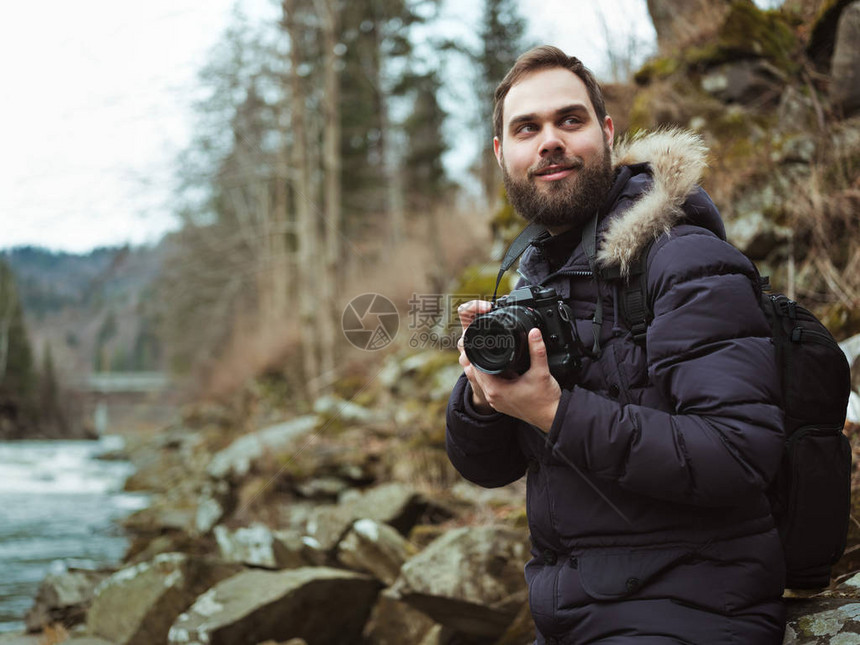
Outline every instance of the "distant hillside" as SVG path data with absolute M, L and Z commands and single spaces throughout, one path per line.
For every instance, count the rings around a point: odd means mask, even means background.
M 31 246 L 5 250 L 2 255 L 16 276 L 20 297 L 35 351 L 40 354 L 49 345 L 65 381 L 73 380 L 92 370 L 132 371 L 158 369 L 161 365 L 161 349 L 156 334 L 157 316 L 151 295 L 154 282 L 159 273 L 164 252 L 163 245 L 152 247 L 109 247 L 96 249 L 86 254 L 55 252 Z

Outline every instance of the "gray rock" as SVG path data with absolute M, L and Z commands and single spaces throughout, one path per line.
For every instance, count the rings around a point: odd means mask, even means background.
M 852 598 L 810 598 L 806 599 L 786 599 L 787 617 L 786 633 L 783 645 L 860 645 L 860 599 Z
M 382 485 L 364 492 L 350 491 L 343 495 L 337 505 L 323 506 L 313 512 L 307 526 L 308 535 L 317 540 L 322 550 L 327 551 L 333 550 L 349 528 L 357 519 L 369 519 L 390 525 L 405 535 L 428 508 L 428 501 L 413 488 L 404 484 L 394 482 Z
M 844 9 L 839 19 L 835 45 L 831 65 L 830 98 L 834 105 L 840 108 L 846 116 L 860 110 L 860 0 L 855 0 Z
M 208 494 L 203 494 L 198 501 L 194 518 L 194 525 L 195 533 L 199 535 L 207 535 L 225 515 L 225 510 L 221 502 L 213 496 Z
M 744 60 L 724 64 L 716 67 L 703 76 L 701 82 L 702 89 L 724 102 L 746 105 L 753 103 L 760 105 L 764 103 L 776 103 L 780 96 L 785 83 L 781 78 L 781 74 L 775 67 L 763 60 Z
M 296 568 L 316 564 L 322 561 L 323 556 L 317 553 L 312 542 L 303 541 L 299 533 L 283 531 L 273 531 L 261 523 L 231 531 L 223 526 L 216 526 L 214 532 L 221 558 L 227 562 L 239 563 L 251 566 L 273 569 Z
M 788 85 L 784 87 L 776 113 L 776 119 L 780 126 L 780 130 L 784 132 L 809 132 L 817 124 L 817 117 L 815 104 L 811 98 L 795 87 Z
M 808 135 L 796 135 L 785 138 L 782 142 L 781 149 L 773 154 L 772 158 L 774 162 L 782 164 L 790 163 L 811 164 L 814 160 L 817 148 L 817 141 L 815 137 Z
M 313 499 L 335 499 L 349 488 L 349 484 L 343 479 L 339 477 L 330 476 L 313 478 L 296 484 L 294 486 L 295 491 L 304 498 Z
M 379 583 L 367 576 L 341 570 L 322 567 L 307 567 L 288 571 L 274 572 L 257 570 L 244 572 L 220 583 L 199 597 L 190 609 L 178 617 L 169 631 L 167 642 L 171 645 L 233 645 L 237 643 L 259 643 L 266 640 L 283 641 L 292 638 L 302 638 L 317 645 L 336 645 L 359 642 L 362 629 L 370 612 L 379 588 Z
M 317 399 L 314 403 L 314 412 L 320 415 L 336 418 L 345 423 L 370 424 L 384 423 L 389 420 L 388 415 L 380 411 L 367 409 L 357 404 L 332 395 L 326 395 Z
M 458 364 L 440 367 L 433 375 L 433 385 L 430 394 L 430 399 L 435 401 L 448 399 L 453 388 L 463 371 L 463 368 Z
M 198 596 L 215 583 L 239 572 L 241 567 L 178 553 L 169 553 L 156 556 L 153 560 L 119 570 L 98 586 L 87 618 L 88 632 L 119 645 L 148 645 L 165 642 L 168 631 L 174 621 Z
M 236 481 L 241 480 L 249 473 L 254 463 L 266 454 L 287 450 L 295 440 L 311 432 L 319 426 L 320 418 L 315 415 L 306 415 L 239 437 L 230 446 L 215 454 L 207 468 L 207 475 L 216 480 L 225 479 Z
M 49 572 L 41 583 L 36 595 L 33 606 L 25 615 L 25 623 L 29 632 L 40 631 L 52 623 L 60 623 L 67 628 L 84 622 L 97 585 L 111 574 L 106 571 L 98 571 L 75 569 L 69 569 L 62 565 Z
M 207 535 L 217 523 L 223 519 L 230 504 L 231 489 L 228 483 L 223 480 L 205 482 L 196 503 L 196 508 L 194 520 L 194 535 Z
M 761 212 L 768 202 L 773 203 L 776 198 L 772 195 L 759 195 L 761 201 L 757 200 L 755 195 L 750 195 L 744 200 L 739 200 L 738 209 L 745 208 L 743 212 L 731 220 L 725 223 L 728 240 L 748 256 L 754 259 L 764 259 L 778 246 L 788 241 L 792 237 L 792 232 L 789 228 L 777 225 Z
M 387 586 L 394 584 L 402 566 L 411 553 L 409 543 L 391 526 L 368 519 L 360 519 L 355 522 L 345 537 L 338 545 L 337 559 L 345 566 L 350 569 L 371 574 Z
M 527 590 L 522 570 L 528 554 L 528 541 L 526 533 L 503 527 L 455 528 L 430 544 L 424 551 L 410 559 L 401 569 L 400 576 L 391 589 L 396 596 L 448 628 L 471 636 L 493 638 L 501 636 L 520 611 L 527 597 Z
M 442 627 L 428 616 L 398 599 L 387 590 L 380 594 L 376 605 L 364 630 L 364 640 L 367 645 L 403 645 L 407 643 L 429 643 L 433 633 L 439 631 Z

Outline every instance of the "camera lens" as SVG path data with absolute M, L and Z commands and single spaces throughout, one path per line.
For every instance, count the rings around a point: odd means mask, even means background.
M 532 310 L 521 306 L 510 306 L 476 317 L 467 329 L 464 336 L 464 348 L 468 359 L 477 368 L 486 373 L 499 374 L 511 371 L 521 374 L 528 369 L 530 362 L 528 347 L 528 331 L 538 325 L 538 319 Z

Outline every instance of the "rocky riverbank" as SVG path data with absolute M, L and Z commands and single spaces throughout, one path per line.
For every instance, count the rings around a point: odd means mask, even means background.
M 125 524 L 134 540 L 122 568 L 112 571 L 70 569 L 47 576 L 26 621 L 34 636 L 6 636 L 0 643 L 56 643 L 138 645 L 209 643 L 223 645 L 296 644 L 451 645 L 455 643 L 525 645 L 534 639 L 522 569 L 529 554 L 522 482 L 497 490 L 480 489 L 463 481 L 451 468 L 444 453 L 443 411 L 450 385 L 459 372 L 455 354 L 430 352 L 401 359 L 391 358 L 377 380 L 361 389 L 364 406 L 338 397 L 322 397 L 307 414 L 276 420 L 261 391 L 247 392 L 235 406 L 186 409 L 183 421 L 128 446 L 129 456 L 139 469 L 126 486 L 153 493 L 153 505 L 129 517 Z M 838 633 L 860 640 L 860 577 L 843 576 L 843 582 L 820 597 L 789 600 L 792 620 L 785 643 L 825 643 Z

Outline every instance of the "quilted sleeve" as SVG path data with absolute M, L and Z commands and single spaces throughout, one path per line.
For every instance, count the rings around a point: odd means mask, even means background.
M 506 485 L 518 479 L 525 473 L 527 464 L 517 439 L 517 429 L 522 422 L 501 413 L 481 414 L 471 407 L 471 388 L 465 375 L 461 375 L 451 394 L 446 415 L 446 447 L 449 458 L 457 470 L 468 480 L 485 487 L 497 487 Z

